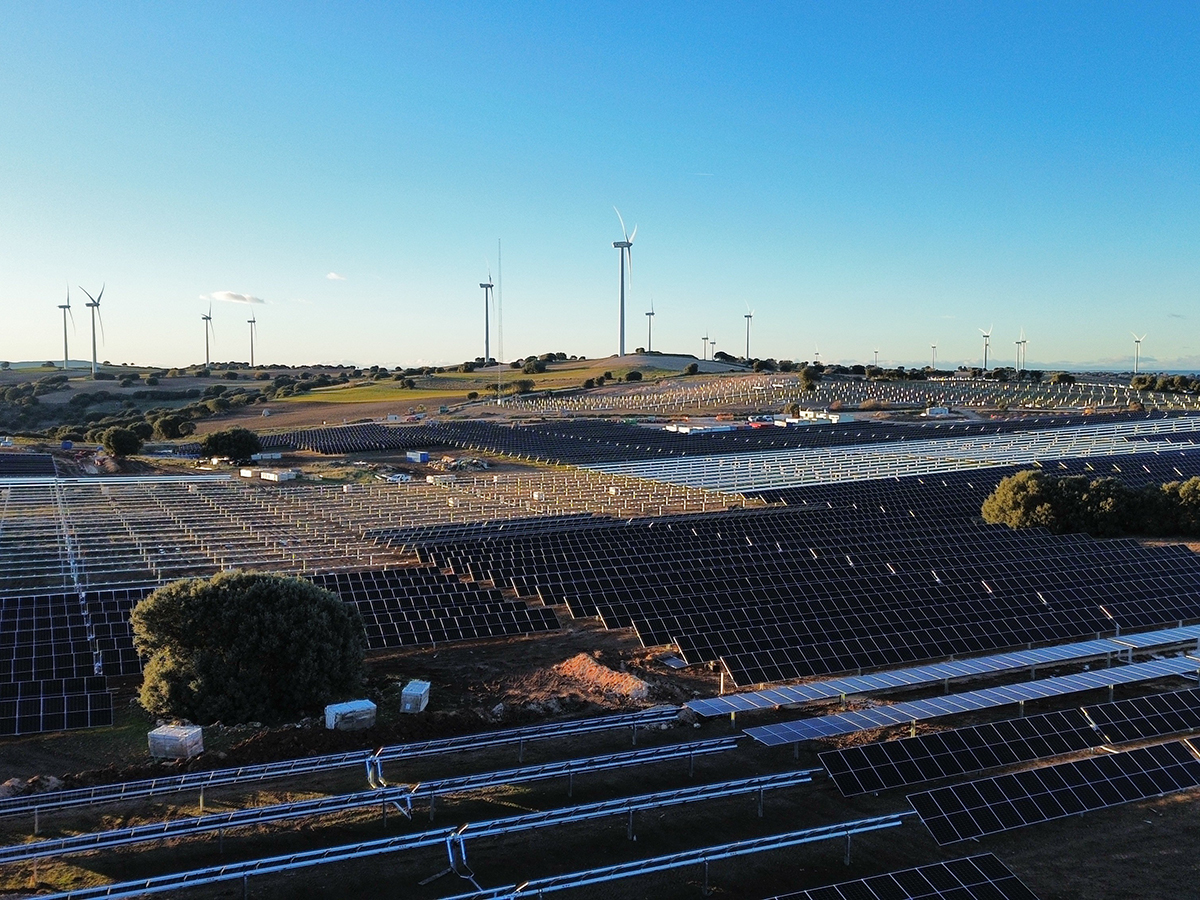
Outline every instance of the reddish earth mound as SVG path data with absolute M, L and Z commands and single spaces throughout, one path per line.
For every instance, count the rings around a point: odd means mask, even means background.
M 650 688 L 646 682 L 630 674 L 615 671 L 599 663 L 590 655 L 581 653 L 555 666 L 554 671 L 561 676 L 584 684 L 593 692 L 616 695 L 635 701 L 646 700 Z

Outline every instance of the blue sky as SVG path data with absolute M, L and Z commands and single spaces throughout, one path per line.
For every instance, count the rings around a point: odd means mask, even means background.
M 1149 366 L 1200 367 L 1200 145 L 1200 6 L 1180 3 L 478 4 L 5 4 L 0 51 L 0 360 L 61 357 L 59 305 L 66 285 L 106 286 L 104 359 L 172 366 L 203 360 L 203 297 L 226 291 L 264 299 L 263 305 L 214 302 L 215 359 L 248 359 L 248 313 L 259 318 L 258 362 L 455 363 L 482 354 L 482 280 L 503 239 L 504 356 L 556 350 L 596 357 L 616 352 L 617 205 L 637 234 L 626 346 L 644 344 L 646 308 L 655 303 L 655 348 L 699 353 L 705 330 L 730 352 L 743 349 L 746 305 L 756 310 L 752 355 L 828 359 L 924 363 L 936 341 L 939 363 L 978 362 L 981 327 L 995 326 L 992 352 L 1004 360 L 1024 327 L 1030 363 L 1129 366 L 1135 329 Z M 87 326 L 80 312 L 71 356 L 86 357 Z

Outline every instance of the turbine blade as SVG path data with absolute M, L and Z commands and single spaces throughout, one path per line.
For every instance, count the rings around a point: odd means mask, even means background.
M 106 339 L 102 316 L 99 307 L 99 302 L 96 300 L 96 315 L 101 327 L 101 341 L 102 345 L 106 343 Z
M 82 286 L 79 286 L 80 290 L 82 290 L 88 298 L 88 299 L 94 303 L 97 301 L 93 298 L 87 290 L 82 288 Z
M 106 285 L 102 283 L 102 288 L 95 301 L 98 305 L 99 304 L 104 292 Z
M 70 319 L 72 327 L 72 333 L 76 335 L 76 328 L 73 317 L 73 314 L 68 304 L 66 311 Z
M 631 235 L 626 239 L 632 244 L 635 239 L 638 227 L 638 226 L 635 222 L 635 227 Z
M 623 249 L 627 256 L 628 278 L 629 287 L 632 288 L 632 247 L 627 247 Z
M 628 241 L 628 234 L 625 227 L 623 220 L 620 213 L 618 209 L 614 206 L 614 210 L 618 216 L 619 221 L 621 225 L 623 237 Z

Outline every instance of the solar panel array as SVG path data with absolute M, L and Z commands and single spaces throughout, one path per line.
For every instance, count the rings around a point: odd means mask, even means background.
M 1189 732 L 1200 727 L 1200 690 L 1191 689 L 1109 702 L 1081 710 L 1072 709 L 830 751 L 820 755 L 821 762 L 844 796 L 873 792 L 1067 754 L 1103 745 Z
M 924 699 L 878 706 L 836 714 L 801 719 L 745 729 L 746 734 L 769 746 L 821 739 L 876 728 L 909 724 L 920 721 L 1112 687 L 1118 685 L 1183 676 L 1193 677 L 1200 668 L 1200 660 L 1177 657 L 1084 672 Z
M 915 794 L 908 798 L 937 842 L 943 845 L 1200 786 L 1200 762 L 1185 740 L 992 777 Z
M 1183 547 L 1144 547 L 1132 541 L 1108 541 L 982 526 L 953 517 L 974 505 L 991 486 L 976 477 L 965 490 L 962 477 L 876 483 L 873 501 L 831 508 L 829 504 L 711 516 L 616 522 L 601 520 L 570 524 L 555 533 L 481 536 L 419 548 L 423 560 L 540 597 L 546 604 L 565 603 L 574 617 L 599 616 L 608 628 L 633 627 L 645 647 L 675 643 L 689 665 L 719 660 L 736 685 L 743 686 L 989 652 L 1006 648 L 1158 626 L 1200 617 L 1200 559 Z
M 559 629 L 560 625 L 553 610 L 505 597 L 499 590 L 466 583 L 430 567 L 413 567 L 376 571 L 358 571 L 312 575 L 311 580 L 356 606 L 364 622 L 368 649 L 372 650 L 464 640 L 525 635 Z
M 936 863 L 856 880 L 777 896 L 771 900 L 1037 900 L 1036 896 L 993 854 L 983 854 L 962 859 Z
M 1029 670 L 1031 675 L 1039 668 L 1056 664 L 1102 660 L 1110 664 L 1115 657 L 1132 661 L 1132 651 L 1152 648 L 1162 650 L 1194 649 L 1200 640 L 1200 626 L 1186 626 L 1134 634 L 942 662 L 912 668 L 894 669 L 861 675 L 812 681 L 795 685 L 783 685 L 758 691 L 730 693 L 688 701 L 687 708 L 702 716 L 725 715 L 847 697 L 852 695 L 895 691 L 944 683 L 947 688 L 952 680 Z
M 0 735 L 30 734 L 42 731 L 110 724 L 112 720 L 112 701 L 104 677 L 97 677 L 96 658 L 89 635 L 89 626 L 78 596 L 63 594 L 0 598 Z
M 50 454 L 0 451 L 0 479 L 11 478 L 38 477 L 54 477 L 57 473 L 54 459 Z

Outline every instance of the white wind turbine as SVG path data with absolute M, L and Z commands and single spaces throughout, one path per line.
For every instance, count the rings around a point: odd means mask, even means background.
M 256 316 L 252 311 L 252 318 L 246 322 L 250 327 L 250 366 L 253 370 L 255 364 L 254 359 L 254 354 L 256 330 Z
M 1142 341 L 1146 338 L 1146 333 L 1139 337 L 1139 336 L 1131 332 L 1134 339 L 1135 347 L 1134 367 L 1133 371 L 1135 375 L 1139 373 L 1140 355 L 1140 348 Z
M 494 285 L 490 270 L 490 265 L 488 265 L 488 274 L 487 281 L 479 285 L 484 291 L 485 321 L 485 349 L 483 365 L 485 369 L 490 364 L 490 305 L 494 297 Z
M 94 299 L 84 288 L 80 287 L 88 297 L 90 302 L 84 305 L 91 310 L 92 349 L 92 356 L 91 373 L 94 378 L 98 370 L 96 335 L 96 326 L 97 318 L 100 318 L 101 335 L 103 340 L 103 322 L 99 312 L 101 300 L 106 286 L 102 284 L 102 288 Z
M 215 330 L 212 325 L 212 305 L 210 300 L 208 315 L 202 315 L 202 321 L 204 322 L 205 336 L 205 369 L 210 368 L 210 331 L 214 340 L 215 338 Z
M 652 350 L 652 328 L 653 318 L 655 314 L 653 303 L 653 298 L 651 298 L 651 309 L 644 314 L 647 316 L 648 327 L 647 350 L 648 352 Z
M 988 365 L 988 357 L 990 346 L 990 338 L 995 325 L 993 325 L 986 331 L 979 329 L 984 339 L 983 356 L 983 368 L 986 372 Z
M 619 250 L 620 272 L 619 279 L 619 356 L 625 356 L 625 304 L 626 282 L 626 265 L 628 261 L 630 285 L 632 280 L 632 259 L 631 252 L 637 229 L 636 223 L 632 235 L 625 230 L 623 219 L 614 205 L 614 210 L 617 214 L 621 225 L 624 239 L 613 243 L 613 247 Z
M 751 325 L 754 313 L 747 304 L 748 313 L 743 316 L 746 320 L 746 343 L 745 358 L 748 362 L 750 359 L 750 337 Z
M 68 315 L 71 320 L 72 330 L 74 330 L 73 314 L 70 312 L 71 308 L 70 304 L 69 287 L 68 283 L 66 294 L 66 303 L 57 307 L 63 310 L 63 328 L 64 350 L 64 372 L 69 368 L 69 355 L 68 342 L 67 323 Z

